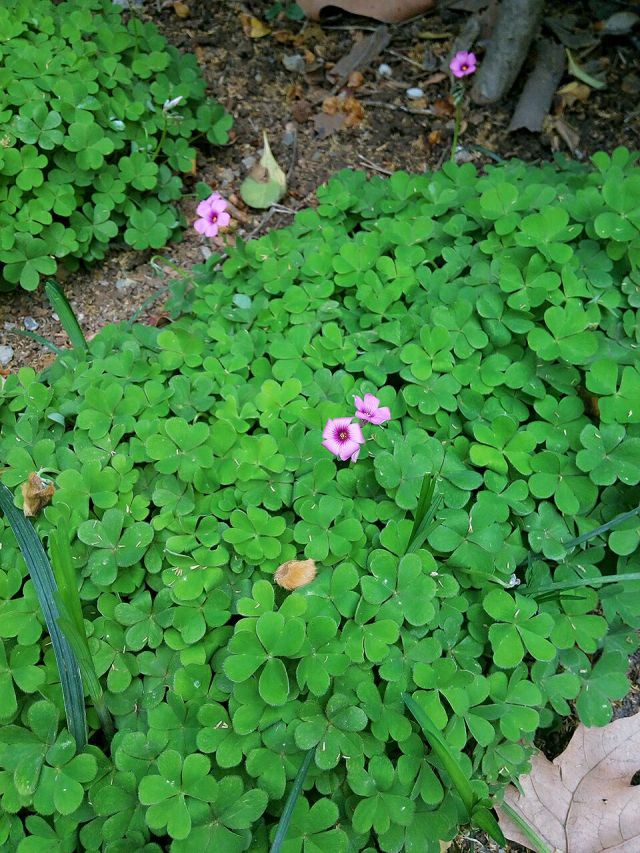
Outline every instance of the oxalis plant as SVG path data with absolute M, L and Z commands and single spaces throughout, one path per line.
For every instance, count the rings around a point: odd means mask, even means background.
M 108 0 L 5 0 L 0 11 L 0 39 L 3 65 L 0 69 L 0 291 L 20 286 L 33 291 L 43 276 L 53 275 L 61 259 L 68 266 L 103 258 L 110 242 L 119 237 L 135 249 L 162 248 L 182 222 L 173 204 L 182 194 L 180 174 L 194 170 L 197 139 L 214 144 L 225 144 L 232 120 L 219 103 L 205 98 L 205 86 L 195 58 L 168 45 L 155 26 L 132 14 L 124 21 L 121 7 Z
M 291 226 L 231 249 L 220 270 L 214 254 L 172 301 L 176 321 L 163 328 L 111 325 L 87 344 L 63 354 L 41 375 L 26 367 L 2 381 L 1 480 L 22 507 L 22 486 L 34 472 L 55 486 L 52 499 L 33 522 L 46 547 L 64 531 L 77 582 L 87 647 L 115 734 L 109 739 L 91 697 L 86 709 L 88 745 L 80 750 L 67 729 L 61 682 L 38 597 L 5 516 L 1 515 L 0 622 L 0 850 L 162 851 L 400 851 L 434 853 L 469 820 L 496 831 L 491 810 L 508 782 L 526 772 L 534 743 L 571 714 L 593 727 L 611 720 L 613 702 L 626 694 L 628 654 L 639 646 L 640 371 L 638 365 L 640 289 L 640 171 L 632 153 L 595 154 L 589 167 L 563 161 L 537 168 L 515 161 L 477 173 L 472 166 L 447 164 L 440 173 L 368 179 L 359 172 L 342 172 L 318 191 L 317 207 L 299 213 Z M 277 569 L 293 560 L 316 563 L 295 590 L 273 582 Z M 346 437 L 325 434 L 328 422 L 349 421 Z

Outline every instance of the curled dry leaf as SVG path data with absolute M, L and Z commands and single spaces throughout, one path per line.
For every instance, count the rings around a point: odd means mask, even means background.
M 260 39 L 270 34 L 271 30 L 267 25 L 257 18 L 245 13 L 241 13 L 240 16 L 241 25 L 246 36 L 252 39 Z
M 288 561 L 279 566 L 274 575 L 275 582 L 284 589 L 291 590 L 307 585 L 313 581 L 316 575 L 316 562 L 312 559 L 305 560 L 294 560 Z
M 354 97 L 348 97 L 332 96 L 327 98 L 323 101 L 322 108 L 323 112 L 329 115 L 338 115 L 342 114 L 345 118 L 342 126 L 350 128 L 358 125 L 365 118 L 365 111 L 363 105 Z
M 533 758 L 531 774 L 519 778 L 524 797 L 512 785 L 506 790 L 505 799 L 535 830 L 551 849 L 560 853 L 598 853 L 605 850 L 614 853 L 636 853 L 640 848 L 640 787 L 630 785 L 632 778 L 640 766 L 640 714 L 617 720 L 602 728 L 589 728 L 579 725 L 565 751 L 551 762 L 540 753 Z M 498 808 L 501 828 L 508 839 L 526 845 L 528 839 Z
M 29 476 L 27 481 L 22 484 L 21 488 L 24 501 L 23 510 L 25 517 L 34 517 L 50 502 L 55 490 L 53 483 L 43 480 L 36 472 L 32 472 Z

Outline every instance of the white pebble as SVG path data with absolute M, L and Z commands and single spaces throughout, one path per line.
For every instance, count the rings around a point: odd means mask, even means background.
M 35 331 L 39 328 L 39 324 L 32 316 L 28 316 L 23 319 L 23 324 L 25 329 L 29 331 Z
M 417 87 L 407 89 L 406 94 L 409 99 L 418 99 L 424 97 L 424 91 L 418 87 Z
M 14 356 L 14 351 L 12 347 L 3 345 L 4 346 L 0 346 L 0 366 L 4 367 L 8 365 Z
M 386 78 L 390 78 L 392 75 L 392 69 L 388 64 L 384 63 L 378 67 L 377 72 L 380 77 Z

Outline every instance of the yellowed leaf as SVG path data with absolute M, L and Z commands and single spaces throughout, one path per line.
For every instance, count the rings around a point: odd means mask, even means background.
M 515 787 L 509 786 L 505 795 L 506 802 L 526 820 L 551 849 L 560 853 L 598 853 L 605 850 L 611 853 L 637 853 L 640 849 L 640 787 L 631 785 L 631 780 L 640 765 L 640 714 L 617 720 L 603 728 L 588 728 L 580 724 L 564 752 L 551 762 L 541 753 L 533 757 L 531 773 L 519 779 L 525 796 L 520 795 Z M 528 840 L 515 824 L 497 808 L 502 830 L 508 839 L 526 845 Z
M 241 24 L 245 35 L 252 39 L 260 39 L 270 34 L 271 30 L 266 24 L 259 19 L 251 15 L 242 12 L 240 15 Z
M 442 40 L 447 39 L 452 37 L 452 33 L 444 31 L 440 32 L 434 31 L 423 31 L 418 33 L 418 37 L 423 39 L 430 40 Z
M 190 10 L 187 4 L 180 0 L 176 0 L 173 4 L 173 6 L 175 13 L 179 18 L 184 19 L 188 18 L 190 14 Z

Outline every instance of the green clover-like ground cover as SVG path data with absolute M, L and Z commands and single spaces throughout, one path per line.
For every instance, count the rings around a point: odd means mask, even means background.
M 42 277 L 54 274 L 60 258 L 70 265 L 103 258 L 110 242 L 119 234 L 136 249 L 161 248 L 180 225 L 180 216 L 172 203 L 181 198 L 182 183 L 178 173 L 191 171 L 197 153 L 191 142 L 199 135 L 216 145 L 225 143 L 232 120 L 219 103 L 205 98 L 205 84 L 194 56 L 181 53 L 167 42 L 154 25 L 133 14 L 123 21 L 121 7 L 108 0 L 3 0 L 0 13 L 0 291 L 17 286 L 33 291 Z M 173 109 L 165 105 L 177 99 Z
M 464 814 L 461 801 L 401 700 L 409 692 L 442 733 L 479 795 L 496 794 L 528 765 L 534 734 L 574 710 L 587 725 L 605 724 L 628 687 L 625 671 L 640 622 L 639 582 L 623 577 L 640 570 L 638 517 L 573 548 L 565 543 L 640 505 L 640 371 L 637 354 L 640 341 L 640 172 L 627 150 L 595 155 L 589 168 L 566 163 L 534 168 L 515 161 L 478 176 L 470 165 L 418 177 L 399 173 L 385 180 L 345 171 L 318 192 L 318 207 L 300 213 L 292 226 L 233 249 L 218 273 L 215 257 L 199 269 L 180 318 L 167 328 L 107 328 L 89 344 L 89 355 L 66 353 L 40 377 L 25 367 L 2 384 L 2 479 L 21 501 L 19 485 L 35 469 L 56 481 L 55 497 L 35 523 L 44 541 L 55 526 L 70 533 L 90 644 L 118 733 L 107 745 L 90 707 L 91 745 L 79 756 L 66 732 L 57 670 L 25 565 L 4 519 L 0 539 L 0 850 L 174 851 L 267 851 L 288 792 L 308 749 L 314 755 L 283 851 L 439 851 L 438 840 L 453 837 Z M 325 420 L 351 413 L 353 395 L 376 392 L 393 417 L 384 427 L 372 427 L 357 464 L 339 463 L 320 444 Z M 443 504 L 424 548 L 406 553 L 423 476 L 437 473 Z M 317 559 L 315 582 L 290 594 L 272 583 L 278 564 L 297 557 Z M 621 582 L 595 587 L 570 584 L 617 574 Z

